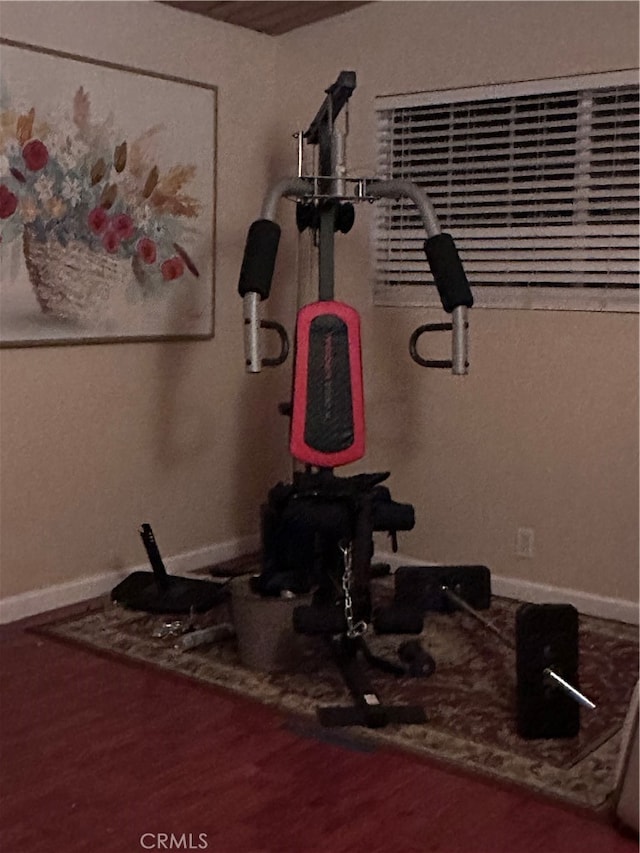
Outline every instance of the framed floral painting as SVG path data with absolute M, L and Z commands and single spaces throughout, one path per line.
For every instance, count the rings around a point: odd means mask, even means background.
M 216 87 L 42 49 L 0 38 L 0 346 L 182 338 L 207 338 L 213 336 L 215 191 Z

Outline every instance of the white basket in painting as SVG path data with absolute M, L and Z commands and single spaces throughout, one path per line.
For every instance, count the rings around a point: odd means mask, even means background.
M 25 261 L 30 280 L 43 313 L 61 319 L 85 322 L 95 322 L 105 318 L 109 311 L 109 301 L 116 291 L 123 292 L 132 277 L 131 259 L 114 257 L 100 252 L 95 252 L 84 242 L 72 240 L 64 247 L 56 239 L 43 242 L 36 239 L 25 228 L 23 245 Z

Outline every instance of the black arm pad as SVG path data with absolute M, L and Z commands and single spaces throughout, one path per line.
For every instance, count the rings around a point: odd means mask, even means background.
M 457 307 L 462 306 L 471 307 L 473 303 L 473 296 L 453 239 L 448 233 L 442 233 L 427 239 L 424 244 L 425 253 L 441 299 L 444 310 L 449 314 Z
M 372 518 L 374 531 L 387 531 L 412 530 L 415 524 L 415 516 L 414 507 L 410 504 L 403 504 L 389 499 L 389 501 L 373 501 L 373 507 Z
M 258 292 L 263 300 L 269 297 L 281 230 L 279 225 L 271 220 L 261 219 L 253 222 L 248 233 L 240 275 L 238 291 L 243 298 L 247 293 Z

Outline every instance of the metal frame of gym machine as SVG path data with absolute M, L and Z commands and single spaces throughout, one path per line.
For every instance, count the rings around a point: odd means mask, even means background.
M 246 368 L 251 374 L 284 363 L 290 349 L 286 330 L 277 322 L 261 318 L 261 303 L 269 297 L 280 233 L 275 213 L 282 197 L 295 201 L 298 230 L 312 229 L 318 254 L 318 302 L 334 300 L 334 242 L 336 230 L 346 234 L 354 223 L 354 204 L 407 197 L 416 205 L 427 235 L 424 249 L 444 310 L 451 315 L 451 322 L 424 324 L 416 329 L 408 342 L 411 358 L 421 366 L 450 370 L 457 377 L 468 373 L 468 311 L 474 301 L 452 236 L 443 233 L 432 203 L 423 189 L 409 181 L 347 176 L 345 134 L 334 123 L 356 87 L 355 72 L 344 70 L 327 90 L 321 107 L 306 132 L 298 132 L 298 175 L 279 180 L 264 197 L 260 219 L 252 224 L 247 240 L 238 289 L 243 299 Z M 569 605 L 525 605 L 517 621 L 518 643 L 514 644 L 460 596 L 461 586 L 444 581 L 437 582 L 440 605 L 447 601 L 449 609 L 465 610 L 515 652 L 518 677 L 518 729 L 524 737 L 567 737 L 575 735 L 579 726 L 578 705 L 593 709 L 595 705 L 552 668 L 550 661 L 554 653 L 566 661 L 574 676 L 577 672 L 577 612 Z M 362 651 L 367 662 L 397 676 L 404 671 L 372 655 L 361 637 L 367 626 L 347 612 L 347 633 L 333 637 L 334 657 L 357 704 L 354 708 L 319 708 L 319 720 L 325 725 L 365 725 L 376 728 L 389 722 L 420 723 L 426 720 L 423 709 L 415 706 L 384 706 L 357 663 L 356 654 Z M 424 359 L 418 352 L 418 341 L 424 333 L 451 331 L 451 357 L 447 359 Z M 276 330 L 282 344 L 279 356 L 264 358 L 261 329 Z M 304 142 L 318 149 L 318 174 L 303 175 Z M 483 601 L 490 599 L 490 581 L 482 576 L 480 594 Z M 458 578 L 467 570 L 486 569 L 478 566 L 456 567 Z M 344 548 L 345 576 L 350 570 L 350 553 Z M 290 406 L 281 406 L 281 412 L 291 415 Z M 351 611 L 348 587 L 344 592 Z

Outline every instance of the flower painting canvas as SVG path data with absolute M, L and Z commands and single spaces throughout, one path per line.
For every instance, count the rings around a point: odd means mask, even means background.
M 55 53 L 0 39 L 0 345 L 5 346 L 186 337 L 206 338 L 213 335 L 216 89 L 208 85 Z

